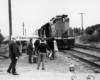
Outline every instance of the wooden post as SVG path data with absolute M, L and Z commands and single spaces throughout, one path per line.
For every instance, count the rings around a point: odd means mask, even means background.
M 9 40 L 11 41 L 12 29 L 12 21 L 11 8 L 11 0 L 8 0 L 8 4 L 9 14 L 9 38 L 10 36 Z
M 24 34 L 24 26 L 25 26 L 23 21 L 23 36 Z

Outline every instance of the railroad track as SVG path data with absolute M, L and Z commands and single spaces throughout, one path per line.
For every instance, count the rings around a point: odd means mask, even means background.
M 86 49 L 95 50 L 99 51 L 98 50 L 100 51 L 100 48 L 92 46 L 81 45 L 79 44 L 75 44 L 75 47 Z
M 88 54 L 84 52 L 82 52 L 75 50 L 63 50 L 64 53 L 69 54 L 76 58 L 80 59 L 80 60 L 90 64 L 91 65 L 95 67 L 100 69 L 100 57 L 94 55 Z
M 70 50 L 72 51 L 82 54 L 80 55 L 84 55 L 98 59 L 100 59 L 100 54 L 98 52 L 90 50 L 86 50 L 78 48 L 74 48 Z

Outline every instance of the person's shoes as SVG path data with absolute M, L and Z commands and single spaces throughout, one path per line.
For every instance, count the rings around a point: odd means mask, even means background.
M 11 74 L 11 73 L 8 69 L 7 72 Z
M 42 68 L 42 70 L 45 70 L 45 68 Z
M 17 73 L 13 73 L 13 75 L 20 75 Z
M 39 68 L 36 69 L 39 70 Z

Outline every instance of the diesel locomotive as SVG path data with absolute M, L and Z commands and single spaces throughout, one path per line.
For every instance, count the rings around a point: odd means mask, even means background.
M 55 17 L 50 20 L 50 22 L 48 22 L 41 27 L 38 31 L 38 35 L 39 37 L 43 37 L 47 39 L 54 38 L 57 42 L 58 48 L 66 48 L 71 49 L 69 48 L 74 48 L 75 41 L 75 37 L 70 36 L 70 29 L 69 24 L 70 18 L 69 20 L 68 15 L 59 15 Z

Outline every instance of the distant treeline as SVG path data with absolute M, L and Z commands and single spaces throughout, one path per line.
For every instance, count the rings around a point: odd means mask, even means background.
M 89 42 L 100 42 L 100 24 L 98 24 L 91 26 L 87 27 L 84 33 L 85 33 L 82 40 L 85 40 Z
M 85 29 L 81 30 L 83 29 L 77 28 L 72 28 L 74 29 L 70 28 L 71 33 L 70 34 L 70 35 L 75 36 L 83 35 L 81 36 L 81 40 L 89 42 L 100 42 L 100 24 L 96 24 L 96 25 L 89 26 Z M 83 32 L 82 33 L 82 31 L 83 31 Z

